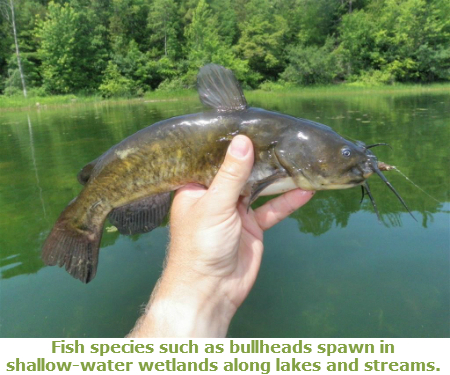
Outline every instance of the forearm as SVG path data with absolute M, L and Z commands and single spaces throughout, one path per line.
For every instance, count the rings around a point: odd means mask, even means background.
M 237 308 L 221 294 L 219 285 L 211 281 L 205 283 L 205 278 L 197 281 L 192 276 L 180 275 L 180 271 L 172 270 L 168 266 L 155 287 L 144 313 L 130 333 L 128 337 L 225 337 L 231 320 Z M 174 277 L 172 272 L 178 272 L 178 276 Z

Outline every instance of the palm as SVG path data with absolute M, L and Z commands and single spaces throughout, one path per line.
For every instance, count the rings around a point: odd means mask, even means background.
M 294 190 L 272 200 L 268 202 L 254 211 L 251 209 L 247 212 L 246 206 L 243 202 L 239 202 L 236 212 L 234 225 L 241 228 L 235 242 L 239 244 L 235 249 L 234 260 L 232 264 L 234 266 L 229 274 L 226 278 L 226 282 L 230 300 L 237 306 L 242 303 L 250 291 L 256 279 L 260 266 L 263 253 L 263 232 L 285 218 L 291 213 L 304 204 L 312 197 L 313 193 L 299 190 Z
M 259 269 L 263 252 L 263 230 L 259 227 L 252 209 L 247 214 L 245 206 L 241 203 L 238 211 L 240 215 L 236 215 L 240 232 L 236 241 L 235 253 L 233 257 L 232 267 L 230 268 L 230 272 L 224 280 L 224 286 L 227 291 L 228 297 L 237 308 L 245 299 L 255 282 Z

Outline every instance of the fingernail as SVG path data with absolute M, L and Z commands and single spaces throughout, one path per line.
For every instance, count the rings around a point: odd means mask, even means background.
M 248 154 L 250 148 L 248 142 L 243 138 L 238 136 L 234 138 L 233 139 L 230 145 L 229 151 L 231 155 L 237 158 L 242 158 Z

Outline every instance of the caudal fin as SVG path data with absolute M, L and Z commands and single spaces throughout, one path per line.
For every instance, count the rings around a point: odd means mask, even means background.
M 70 204 L 61 215 L 44 243 L 42 253 L 42 258 L 45 264 L 53 266 L 57 265 L 61 267 L 65 266 L 66 271 L 75 278 L 80 280 L 85 283 L 89 282 L 95 277 L 97 269 L 99 252 L 99 248 L 102 232 L 102 227 L 98 228 L 84 228 L 82 229 L 75 227 L 68 212 L 71 207 Z

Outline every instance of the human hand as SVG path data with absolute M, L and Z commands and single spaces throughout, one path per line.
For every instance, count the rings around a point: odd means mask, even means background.
M 231 319 L 252 288 L 259 269 L 263 252 L 263 232 L 282 220 L 307 202 L 312 196 L 314 192 L 297 189 L 271 200 L 255 210 L 247 210 L 248 198 L 241 197 L 240 193 L 250 175 L 254 160 L 252 143 L 247 137 L 240 135 L 235 137 L 230 145 L 224 162 L 209 189 L 195 184 L 189 184 L 176 192 L 172 206 L 170 224 L 171 241 L 164 271 L 153 294 L 147 311 L 131 334 L 138 336 L 225 336 Z

